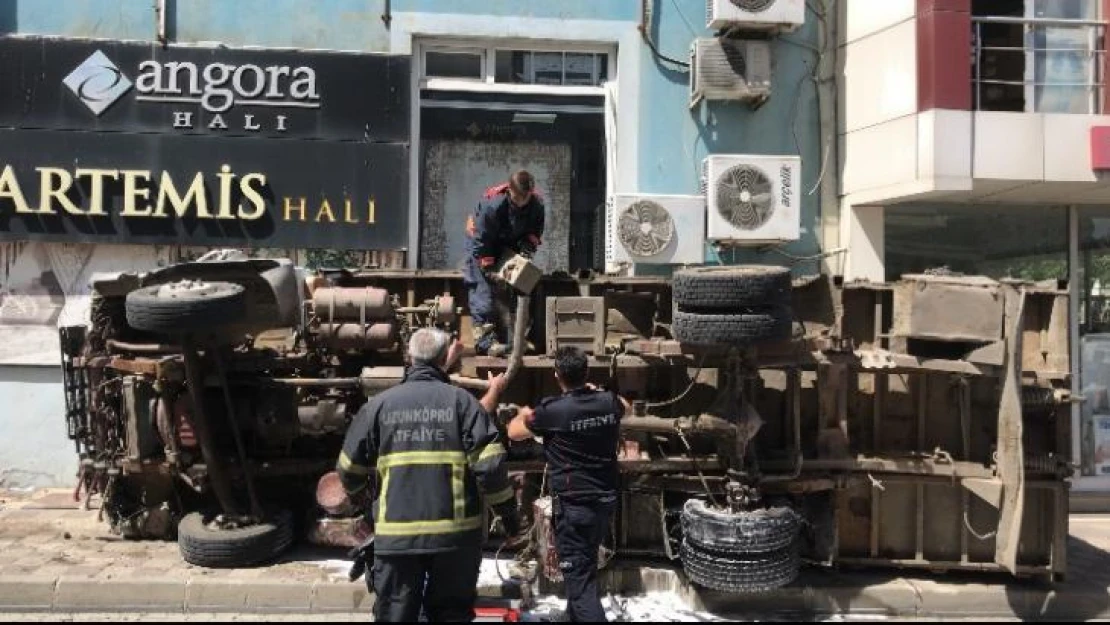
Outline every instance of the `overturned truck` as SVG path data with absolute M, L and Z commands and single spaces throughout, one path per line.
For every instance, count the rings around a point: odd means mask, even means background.
M 466 356 L 453 380 L 479 391 L 488 372 L 505 371 L 512 379 L 498 418 L 503 426 L 520 406 L 556 391 L 550 356 L 562 345 L 577 345 L 591 354 L 593 381 L 614 385 L 634 404 L 622 423 L 620 507 L 605 547 L 616 555 L 676 561 L 699 586 L 730 592 L 757 592 L 793 581 L 801 563 L 994 571 L 1058 579 L 1066 573 L 1070 420 L 1067 292 L 1063 286 L 936 275 L 907 276 L 894 284 L 843 283 L 825 276 L 793 280 L 788 270 L 771 266 L 683 269 L 670 279 L 546 276 L 533 286 L 516 274 L 515 351 L 506 359 Z M 333 469 L 347 424 L 367 398 L 402 381 L 405 339 L 415 328 L 431 326 L 470 336 L 462 283 L 456 272 L 330 271 L 307 276 L 285 260 L 225 260 L 181 264 L 144 274 L 103 277 L 94 282 L 90 324 L 61 329 L 69 433 L 81 458 L 79 482 L 87 498 L 97 495 L 112 530 L 130 538 L 177 539 L 186 560 L 204 566 L 242 566 L 271 561 L 297 540 L 353 546 L 370 530 L 337 492 Z M 540 551 L 546 547 L 542 450 L 532 442 L 509 446 L 509 470 L 521 476 L 520 503 L 530 513 Z

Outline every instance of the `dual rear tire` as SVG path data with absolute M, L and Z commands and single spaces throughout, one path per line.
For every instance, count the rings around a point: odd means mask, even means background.
M 683 541 L 680 554 L 684 570 L 689 581 L 701 587 L 729 593 L 748 594 L 770 591 L 791 583 L 797 578 L 800 568 L 800 557 L 796 542 L 802 520 L 793 509 L 784 507 L 769 508 L 735 513 L 711 508 L 702 501 L 691 499 L 686 502 L 682 515 Z
M 729 266 L 725 267 L 705 267 L 681 270 L 675 273 L 672 286 L 675 308 L 672 327 L 672 336 L 681 343 L 699 347 L 726 346 L 745 347 L 762 343 L 791 339 L 793 328 L 793 314 L 790 304 L 792 282 L 789 269 L 775 266 Z

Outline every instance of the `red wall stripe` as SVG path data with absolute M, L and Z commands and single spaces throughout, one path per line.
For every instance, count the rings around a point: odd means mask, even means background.
M 971 0 L 917 0 L 917 65 L 918 111 L 935 109 L 970 110 L 972 106 L 971 31 Z M 1109 4 L 1110 0 L 1102 0 Z

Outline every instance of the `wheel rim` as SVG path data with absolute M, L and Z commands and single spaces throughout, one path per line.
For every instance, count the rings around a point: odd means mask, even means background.
M 203 297 L 210 296 L 221 291 L 217 285 L 198 280 L 183 280 L 181 281 L 162 285 L 158 287 L 156 293 L 158 297 L 167 298 L 178 298 L 184 296 L 199 296 Z

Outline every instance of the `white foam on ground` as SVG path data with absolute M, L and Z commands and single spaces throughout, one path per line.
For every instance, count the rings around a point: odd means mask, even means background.
M 350 569 L 353 563 L 348 560 L 341 560 L 333 559 L 330 560 L 312 562 L 325 571 L 331 579 L 338 579 L 347 580 Z
M 726 622 L 727 620 L 708 613 L 690 609 L 681 598 L 673 593 L 657 592 L 639 596 L 625 597 L 606 597 L 601 600 L 609 621 L 638 622 Z M 552 596 L 537 598 L 536 606 L 522 615 L 524 620 L 535 622 L 556 622 L 565 620 L 566 599 Z

